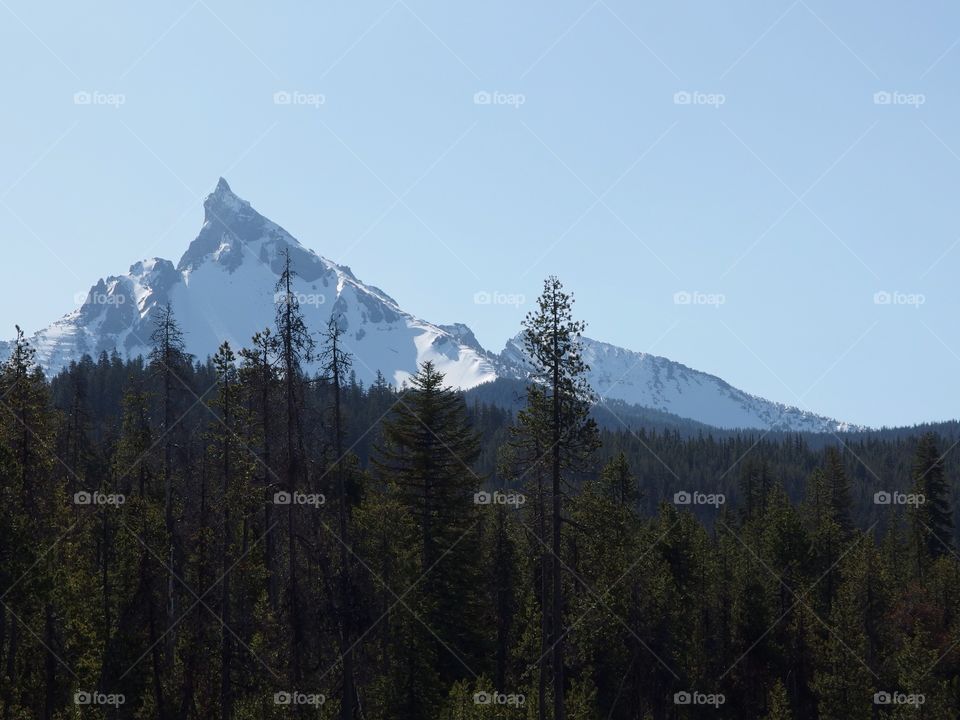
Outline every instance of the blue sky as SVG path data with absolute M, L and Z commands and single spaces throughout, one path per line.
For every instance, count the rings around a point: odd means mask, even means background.
M 751 392 L 853 422 L 879 425 L 956 418 L 960 407 L 960 336 L 957 271 L 960 260 L 960 85 L 960 8 L 954 3 L 790 1 L 629 3 L 622 0 L 459 3 L 380 0 L 367 2 L 243 4 L 204 0 L 151 4 L 2 1 L 0 5 L 0 52 L 5 68 L 0 109 L 0 221 L 5 231 L 0 324 L 35 330 L 60 316 L 101 276 L 123 272 L 136 259 L 158 256 L 177 260 L 201 225 L 201 199 L 223 174 L 238 193 L 309 246 L 393 295 L 405 309 L 434 322 L 466 322 L 493 351 L 515 332 L 546 274 L 557 273 L 574 292 L 591 336 L 637 350 L 651 351 L 719 376 Z M 524 298 L 527 304 L 477 304 L 475 294 L 484 292 Z M 290 104 L 275 102 L 277 92 L 292 93 Z

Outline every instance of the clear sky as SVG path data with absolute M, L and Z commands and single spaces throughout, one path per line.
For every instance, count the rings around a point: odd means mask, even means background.
M 945 0 L 923 2 L 794 0 L 636 3 L 623 0 L 459 3 L 412 0 L 245 3 L 205 0 L 154 3 L 1 1 L 0 218 L 4 229 L 0 321 L 9 337 L 16 321 L 32 332 L 68 311 L 99 277 L 122 272 L 144 256 L 178 259 L 202 223 L 202 198 L 223 174 L 237 193 L 325 257 L 351 266 L 358 278 L 383 288 L 414 314 L 437 323 L 466 322 L 494 352 L 515 332 L 546 274 L 557 273 L 575 293 L 591 337 L 669 357 L 757 394 L 853 422 L 880 426 L 960 416 L 960 340 L 958 267 L 960 263 L 960 6 Z M 500 302 L 475 303 L 483 291 Z

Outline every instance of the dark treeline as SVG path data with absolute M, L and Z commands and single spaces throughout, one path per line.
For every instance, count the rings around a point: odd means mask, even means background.
M 798 435 L 682 432 L 657 415 L 651 427 L 620 428 L 592 413 L 571 299 L 553 277 L 524 325 L 532 379 L 518 405 L 453 391 L 429 362 L 406 386 L 395 390 L 382 378 L 367 388 L 354 379 L 349 344 L 335 317 L 325 329 L 304 326 L 288 265 L 279 282 L 276 321 L 240 349 L 226 345 L 203 363 L 190 356 L 171 309 L 158 309 L 149 358 L 87 357 L 47 381 L 21 333 L 0 372 L 0 720 L 71 718 L 441 718 L 615 719 L 718 718 L 955 718 L 960 702 L 960 574 L 953 509 L 958 465 L 950 436 L 934 432 L 862 434 L 825 441 Z

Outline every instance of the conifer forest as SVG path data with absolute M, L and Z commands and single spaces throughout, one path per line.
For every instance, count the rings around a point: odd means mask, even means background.
M 459 392 L 430 361 L 402 386 L 357 381 L 354 352 L 334 313 L 325 327 L 310 327 L 298 305 L 289 260 L 277 286 L 275 321 L 237 348 L 224 342 L 213 357 L 191 357 L 179 319 L 169 306 L 155 316 L 148 357 L 86 356 L 49 378 L 38 368 L 30 341 L 20 331 L 0 372 L 0 712 L 2 720 L 93 718 L 265 720 L 269 718 L 611 720 L 956 718 L 960 704 L 960 561 L 955 514 L 960 461 L 948 452 L 960 439 L 957 424 L 835 434 L 720 430 L 623 418 L 589 388 L 580 340 L 586 324 L 559 278 L 549 277 L 523 323 L 523 343 L 531 362 L 527 380 Z

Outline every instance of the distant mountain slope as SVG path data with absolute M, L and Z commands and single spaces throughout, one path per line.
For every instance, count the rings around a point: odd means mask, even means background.
M 659 410 L 628 403 L 624 401 L 610 398 L 597 398 L 597 402 L 591 406 L 591 414 L 601 427 L 615 431 L 634 431 L 641 428 L 661 432 L 676 432 L 685 437 L 717 433 L 717 428 L 696 421 Z M 466 391 L 464 395 L 468 403 L 478 402 L 508 409 L 515 413 L 525 406 L 527 383 L 519 378 L 501 377 L 494 381 L 479 385 Z
M 273 324 L 276 306 L 274 288 L 283 266 L 283 253 L 289 252 L 297 277 L 294 288 L 309 327 L 320 331 L 335 314 L 345 331 L 344 343 L 353 356 L 357 378 L 369 384 L 380 370 L 393 385 L 408 380 L 422 361 L 433 361 L 452 385 L 467 390 L 500 377 L 524 380 L 528 375 L 519 335 L 511 340 L 498 356 L 484 349 L 466 324 L 435 325 L 407 313 L 386 293 L 357 279 L 348 267 L 339 265 L 306 248 L 281 227 L 257 212 L 222 180 L 205 200 L 203 226 L 176 265 L 159 257 L 134 263 L 126 274 L 99 279 L 80 307 L 31 337 L 39 362 L 48 373 L 56 373 L 85 354 L 117 351 L 126 358 L 147 354 L 156 309 L 170 303 L 183 330 L 188 350 L 201 360 L 214 353 L 223 340 L 238 348 L 248 344 L 253 333 Z M 613 400 L 663 413 L 649 418 L 668 427 L 675 416 L 718 428 L 755 428 L 794 431 L 831 432 L 852 429 L 847 424 L 745 393 L 718 378 L 661 357 L 632 351 L 590 339 L 584 339 L 585 358 L 592 368 L 588 379 L 598 394 L 607 401 L 607 413 L 615 412 Z M 0 355 L 8 352 L 9 343 L 0 343 Z
M 763 399 L 738 389 L 719 378 L 662 357 L 628 350 L 585 337 L 583 341 L 584 358 L 591 368 L 587 379 L 600 398 L 616 400 L 657 410 L 719 428 L 754 428 L 814 432 L 841 431 L 857 429 L 850 425 L 791 406 Z M 528 365 L 522 346 L 522 335 L 510 339 L 500 355 L 498 373 L 503 376 L 526 377 Z

